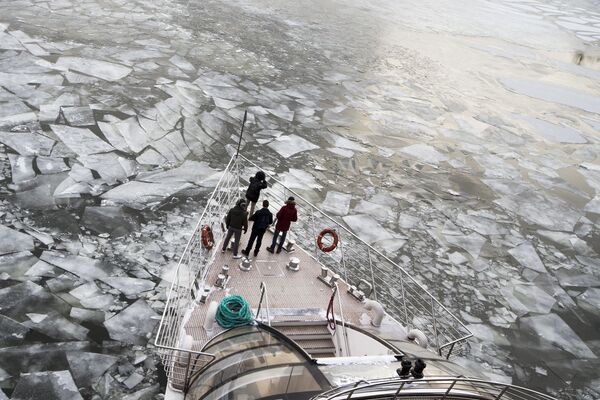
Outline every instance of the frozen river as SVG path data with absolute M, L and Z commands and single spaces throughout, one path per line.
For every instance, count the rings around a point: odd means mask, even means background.
M 173 268 L 204 203 L 234 149 L 244 109 L 250 111 L 242 153 L 345 223 L 357 234 L 401 264 L 465 322 L 474 334 L 469 351 L 456 360 L 497 380 L 531 387 L 567 399 L 600 398 L 600 2 L 596 0 L 492 0 L 272 1 L 0 0 L 0 399 L 66 398 L 157 399 L 164 385 L 151 344 Z

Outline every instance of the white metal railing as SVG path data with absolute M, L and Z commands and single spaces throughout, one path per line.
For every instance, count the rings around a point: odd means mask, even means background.
M 275 211 L 292 195 L 295 199 L 299 220 L 293 224 L 288 234 L 288 239 L 293 239 L 320 263 L 341 276 L 345 282 L 355 285 L 362 280 L 370 283 L 373 289 L 372 298 L 383 305 L 387 314 L 409 329 L 414 328 L 420 329 L 428 336 L 431 347 L 442 356 L 447 358 L 456 351 L 456 344 L 463 344 L 472 334 L 457 317 L 456 317 L 429 292 L 415 280 L 411 274 L 360 238 L 316 206 L 272 176 L 268 176 L 269 187 L 262 192 L 272 204 L 271 208 Z M 333 252 L 325 253 L 319 250 L 316 239 L 320 231 L 326 228 L 334 228 L 339 236 L 339 245 Z M 241 163 L 239 169 L 242 173 L 241 180 L 246 183 L 245 177 L 253 175 L 260 167 L 240 154 Z
M 555 400 L 554 398 L 536 391 L 504 383 L 457 377 L 430 377 L 419 379 L 410 379 L 392 378 L 367 381 L 363 380 L 350 384 L 338 387 L 313 397 L 311 400 L 345 400 L 367 398 L 383 398 L 393 400 L 406 398 L 433 399 L 437 400 L 452 399 L 511 400 Z
M 370 283 L 373 288 L 372 297 L 384 305 L 387 314 L 409 329 L 418 328 L 428 336 L 433 349 L 441 355 L 448 357 L 452 354 L 456 344 L 464 342 L 471 334 L 466 327 L 411 276 L 408 272 L 358 237 L 307 200 L 275 178 L 268 176 L 269 187 L 262 192 L 271 202 L 274 210 L 281 206 L 289 196 L 294 196 L 299 216 L 298 221 L 292 225 L 288 238 L 293 239 L 320 263 L 339 275 L 349 284 L 356 284 L 362 280 Z M 204 342 L 196 340 L 191 347 L 186 344 L 186 333 L 184 327 L 189 320 L 197 326 L 202 326 L 203 321 L 194 321 L 193 304 L 201 297 L 209 267 L 214 260 L 216 251 L 208 250 L 202 245 L 201 230 L 205 224 L 212 229 L 215 244 L 220 243 L 224 235 L 223 219 L 227 212 L 244 194 L 248 182 L 243 178 L 254 175 L 260 167 L 239 154 L 231 158 L 207 203 L 177 265 L 167 296 L 167 301 L 155 341 L 170 381 L 186 382 L 192 372 L 178 360 L 185 359 L 186 352 L 193 354 L 195 358 L 204 360 L 204 365 L 210 361 L 212 355 L 201 352 Z M 340 239 L 338 248 L 328 254 L 319 250 L 316 241 L 319 232 L 325 228 L 335 228 Z M 201 364 L 196 363 L 196 369 L 201 368 Z
M 196 371 L 214 359 L 213 355 L 201 352 L 202 343 L 194 342 L 190 345 L 186 339 L 185 325 L 193 316 L 193 302 L 201 296 L 205 279 L 208 272 L 208 267 L 214 259 L 216 252 L 207 249 L 203 246 L 201 234 L 202 226 L 206 225 L 210 227 L 213 233 L 215 245 L 221 242 L 225 232 L 222 228 L 222 222 L 227 210 L 234 205 L 239 196 L 240 185 L 238 167 L 239 158 L 233 157 L 229 162 L 208 201 L 181 256 L 172 278 L 172 282 L 167 294 L 167 300 L 155 340 L 155 345 L 158 349 L 166 372 L 170 382 L 174 388 L 185 391 L 190 376 Z

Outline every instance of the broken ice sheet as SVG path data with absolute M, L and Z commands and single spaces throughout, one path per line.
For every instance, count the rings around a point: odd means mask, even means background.
M 0 255 L 25 251 L 33 250 L 34 246 L 33 238 L 30 236 L 13 229 L 11 229 L 3 225 L 0 225 Z
M 480 253 L 481 249 L 487 240 L 486 238 L 474 232 L 468 235 L 448 235 L 448 234 L 444 236 L 447 242 L 451 245 L 466 250 L 474 259 L 478 258 Z
M 10 318 L 0 314 L 0 348 L 20 345 L 24 340 L 26 335 L 29 331 L 29 328 L 14 320 Z
M 61 107 L 62 114 L 65 118 L 69 125 L 76 127 L 87 126 L 93 126 L 96 124 L 93 112 L 89 107 Z
M 83 400 L 69 371 L 48 371 L 44 372 L 26 373 L 22 374 L 12 394 L 12 399 L 17 400 L 48 399 L 75 400 Z
M 69 294 L 78 299 L 83 307 L 91 309 L 108 310 L 113 305 L 115 298 L 111 295 L 102 293 L 94 282 L 89 282 L 70 291 Z
M 76 128 L 63 125 L 50 125 L 52 130 L 61 140 L 65 144 L 78 155 L 87 155 L 105 152 L 109 152 L 115 150 L 112 146 L 102 140 L 88 129 L 82 128 Z
M 132 69 L 123 65 L 99 60 L 81 58 L 77 57 L 60 57 L 56 63 L 59 66 L 68 68 L 71 70 L 79 72 L 102 79 L 109 81 L 116 81 L 125 77 L 132 71 Z
M 507 78 L 501 79 L 501 83 L 509 90 L 517 93 L 551 102 L 562 104 L 582 109 L 594 113 L 600 113 L 600 97 L 577 90 L 566 87 L 529 79 L 519 78 Z
M 519 116 L 517 117 L 525 121 L 532 126 L 535 132 L 551 142 L 560 143 L 571 143 L 580 144 L 588 142 L 584 136 L 578 131 L 570 127 L 555 124 L 539 119 L 526 116 Z
M 294 134 L 290 134 L 292 135 L 281 136 L 277 138 L 273 141 L 267 145 L 278 153 L 285 158 L 291 157 L 293 155 L 305 151 L 320 148 L 307 140 L 301 137 Z
M 518 263 L 527 268 L 531 269 L 535 271 L 544 273 L 546 270 L 544 265 L 532 244 L 528 242 L 525 242 L 512 249 L 508 250 L 508 252 Z
M 509 231 L 494 220 L 486 217 L 461 213 L 457 216 L 456 223 L 461 226 L 475 231 L 480 234 L 485 235 L 492 235 L 505 234 Z
M 38 156 L 35 161 L 37 167 L 42 174 L 52 174 L 67 171 L 70 169 L 66 164 L 63 158 L 47 157 Z
M 420 143 L 405 147 L 399 150 L 400 152 L 426 163 L 437 165 L 441 162 L 449 160 L 447 156 L 441 153 L 433 147 L 429 145 Z
M 116 315 L 104 322 L 104 325 L 108 331 L 111 338 L 122 342 L 132 344 L 145 345 L 147 341 L 147 335 L 152 332 L 158 321 L 158 316 L 148 305 L 144 300 L 140 299 Z
M 64 270 L 72 273 L 84 279 L 89 280 L 100 279 L 107 276 L 113 272 L 113 267 L 105 264 L 98 260 L 85 257 L 61 253 L 53 251 L 44 251 L 40 257 L 43 260 Z
M 112 184 L 118 181 L 124 181 L 128 176 L 128 172 L 123 167 L 122 158 L 113 152 L 108 153 L 79 156 L 79 159 L 85 167 L 98 173 L 103 179 Z
M 511 285 L 502 289 L 501 291 L 504 302 L 505 300 L 513 312 L 520 316 L 530 313 L 546 314 L 550 312 L 556 302 L 553 296 L 550 295 L 535 285 L 517 284 L 514 287 Z
M 333 191 L 328 191 L 325 199 L 321 207 L 323 210 L 331 214 L 342 216 L 347 215 L 349 211 L 352 195 L 344 193 Z
M 117 362 L 119 358 L 114 356 L 88 352 L 67 352 L 66 357 L 75 382 L 81 387 L 89 386 L 94 383 L 97 379 L 101 377 L 103 373 Z
M 343 217 L 344 222 L 349 226 L 354 233 L 367 243 L 371 244 L 375 242 L 394 238 L 393 233 L 380 225 L 369 215 L 362 214 L 360 215 L 352 215 Z
M 40 332 L 52 338 L 59 340 L 85 340 L 89 331 L 88 329 L 72 322 L 56 312 L 49 312 L 49 313 L 39 318 L 35 314 L 31 314 L 30 321 L 23 322 L 23 325 Z
M 288 172 L 279 175 L 279 179 L 282 184 L 291 189 L 302 189 L 306 190 L 307 188 L 314 189 L 319 189 L 323 187 L 316 181 L 315 177 L 305 170 L 301 169 L 290 168 Z
M 195 72 L 195 67 L 187 60 L 183 57 L 176 54 L 168 60 L 172 63 L 172 64 L 181 69 L 185 71 L 191 72 Z
M 161 202 L 165 199 L 183 190 L 193 187 L 192 183 L 155 183 L 131 181 L 114 188 L 103 194 L 102 198 L 118 204 L 122 204 L 137 209 L 143 209 L 153 204 L 157 204 Z
M 33 168 L 33 157 L 28 157 L 16 155 L 11 153 L 8 156 L 11 165 L 12 183 L 22 183 L 30 180 L 34 178 L 36 174 Z
M 572 209 L 570 205 L 555 197 L 545 196 L 542 192 L 530 190 L 527 190 L 519 194 L 512 194 L 493 201 L 505 209 L 514 212 L 530 223 L 536 224 L 551 230 L 572 232 L 575 225 L 581 216 L 577 210 Z
M 136 296 L 153 289 L 155 285 L 155 283 L 149 280 L 127 277 L 109 277 L 101 279 L 102 281 L 115 288 L 127 296 Z
M 551 354 L 557 348 L 567 352 L 578 358 L 598 358 L 573 330 L 557 315 L 552 313 L 550 314 L 528 317 L 520 319 L 520 326 L 522 330 L 530 331 L 540 339 L 540 346 Z
M 0 131 L 0 142 L 13 149 L 21 155 L 41 155 L 45 156 L 49 155 L 54 145 L 55 141 L 43 135 L 35 133 L 19 132 L 12 132 Z

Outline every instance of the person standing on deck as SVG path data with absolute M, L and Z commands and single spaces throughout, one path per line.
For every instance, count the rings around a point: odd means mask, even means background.
M 250 204 L 250 211 L 249 215 L 253 215 L 255 208 L 257 202 L 259 198 L 261 189 L 265 189 L 268 185 L 265 179 L 265 173 L 262 171 L 258 171 L 254 177 L 250 177 L 250 182 L 246 194 L 247 204 Z
M 254 252 L 254 258 L 258 255 L 262 241 L 263 236 L 267 229 L 273 222 L 273 216 L 268 208 L 269 204 L 268 200 L 263 200 L 263 208 L 259 210 L 249 218 L 250 221 L 254 221 L 248 243 L 245 249 L 240 252 L 248 257 L 253 245 L 256 239 L 256 244 Z
M 227 234 L 223 243 L 222 252 L 224 253 L 232 236 L 234 235 L 233 252 L 233 258 L 238 259 L 242 257 L 237 254 L 242 232 L 246 233 L 248 225 L 247 219 L 246 204 L 245 199 L 240 199 L 233 208 L 230 209 L 225 219 L 227 230 L 228 228 Z
M 283 245 L 285 241 L 286 236 L 292 222 L 297 221 L 297 211 L 295 205 L 295 197 L 289 197 L 284 206 L 280 209 L 276 215 L 277 221 L 274 234 L 272 243 L 270 247 L 266 247 L 268 252 L 273 253 L 274 252 L 278 236 L 281 232 L 281 238 L 277 247 L 276 253 L 280 253 Z

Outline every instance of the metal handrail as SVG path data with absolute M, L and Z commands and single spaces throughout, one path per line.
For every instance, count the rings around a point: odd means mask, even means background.
M 208 271 L 207 267 L 215 254 L 211 254 L 200 246 L 200 224 L 206 221 L 208 215 L 216 204 L 232 202 L 228 193 L 231 188 L 228 173 L 237 165 L 238 159 L 232 156 L 220 177 L 204 208 L 180 257 L 174 273 L 173 281 L 169 287 L 165 308 L 160 321 L 154 343 L 157 348 L 169 380 L 174 385 L 185 388 L 190 377 L 196 372 L 193 367 L 190 371 L 191 356 L 195 354 L 196 362 L 201 356 L 209 359 L 208 364 L 214 359 L 214 355 L 190 348 L 183 348 L 184 323 L 190 318 L 193 305 L 193 282 L 205 280 Z M 207 261 L 201 264 L 197 261 L 203 258 Z M 181 361 L 187 359 L 184 367 Z M 236 181 L 236 189 L 240 186 Z M 187 272 L 182 266 L 187 266 Z M 219 190 L 224 189 L 224 194 Z
M 260 287 L 261 295 L 256 313 L 256 318 L 257 320 L 261 310 L 263 299 L 264 297 L 266 305 L 267 322 L 268 326 L 271 326 L 270 313 L 267 288 L 265 282 L 261 282 Z
M 271 187 L 264 192 L 268 198 L 284 202 L 288 195 L 296 196 L 300 213 L 306 212 L 305 217 L 295 224 L 289 236 L 301 238 L 300 245 L 309 247 L 312 241 L 315 251 L 311 256 L 322 265 L 331 267 L 333 271 L 343 276 L 348 284 L 350 278 L 358 276 L 366 278 L 371 283 L 378 300 L 388 306 L 388 315 L 402 325 L 419 327 L 437 338 L 430 343 L 438 343 L 436 349 L 440 354 L 448 348 L 448 357 L 457 344 L 472 336 L 467 328 L 412 277 L 408 272 L 343 226 L 295 191 L 287 187 L 277 179 L 270 176 Z M 199 294 L 193 289 L 202 289 L 205 284 L 209 266 L 217 253 L 203 247 L 200 232 L 201 223 L 213 227 L 219 226 L 227 210 L 243 195 L 240 178 L 249 169 L 262 169 L 243 156 L 238 154 L 230 159 L 198 220 L 175 269 L 175 275 L 168 291 L 165 309 L 162 315 L 155 342 L 170 380 L 175 379 L 179 381 L 185 378 L 186 371 L 176 370 L 179 366 L 173 360 L 185 352 L 206 356 L 199 351 L 204 343 L 196 341 L 193 349 L 183 348 L 182 341 L 186 334 L 194 335 L 193 328 L 187 325 L 187 320 L 199 318 L 191 312 Z M 334 225 L 344 241 L 341 246 L 331 253 L 320 252 L 315 244 L 317 225 L 323 223 Z M 389 295 L 395 288 L 402 289 L 402 301 Z M 214 228 L 215 243 L 219 243 L 225 232 Z M 269 314 L 268 295 L 265 287 L 266 304 Z M 193 326 L 202 326 L 201 321 L 195 320 Z M 400 280 L 393 288 L 390 283 L 398 280 L 397 275 Z M 386 280 L 384 285 L 379 285 L 382 279 Z M 392 269 L 395 275 L 388 275 Z M 435 326 L 435 331 L 430 330 L 431 326 Z M 439 342 L 438 334 L 443 337 Z
M 414 279 L 410 273 L 400 266 L 345 227 L 321 210 L 315 205 L 294 190 L 285 186 L 285 184 L 274 177 L 269 175 L 269 181 L 274 182 L 283 187 L 285 191 L 293 195 L 296 199 L 296 204 L 300 200 L 309 207 L 311 218 L 313 220 L 315 211 L 335 226 L 338 231 L 367 247 L 368 262 L 371 269 L 382 270 L 377 266 L 373 266 L 371 262 L 371 255 L 375 254 L 401 272 L 401 281 L 402 291 L 405 292 L 404 278 L 409 281 L 415 286 L 415 290 L 424 294 L 428 301 L 420 307 L 422 312 L 430 314 L 433 320 L 434 339 L 432 342 L 436 344 L 436 349 L 439 355 L 443 356 L 443 350 L 449 348 L 446 358 L 449 358 L 457 343 L 462 342 L 473 336 L 469 329 L 451 312 L 442 304 L 426 289 L 418 282 Z M 453 337 L 448 342 L 442 343 L 439 342 L 439 332 L 440 318 L 435 311 L 436 307 L 442 310 L 455 324 L 459 326 L 463 334 L 459 337 Z M 242 155 L 238 156 L 246 163 L 257 169 L 262 170 L 262 168 Z M 410 323 L 407 316 L 403 320 L 406 324 Z M 318 256 L 314 258 L 322 264 L 322 260 Z M 373 287 L 375 291 L 377 286 L 373 280 Z M 279 200 L 285 201 L 286 194 Z M 405 314 L 408 306 L 404 303 Z M 374 279 L 375 274 L 371 274 Z M 403 302 L 405 297 L 403 294 Z M 420 299 L 412 299 L 417 301 Z
M 418 395 L 424 399 L 430 398 L 434 399 L 446 398 L 450 396 L 454 398 L 478 398 L 478 396 L 486 396 L 481 398 L 493 400 L 556 400 L 555 398 L 537 391 L 510 384 L 471 378 L 457 377 L 431 377 L 419 379 L 406 379 L 396 378 L 380 379 L 369 381 L 364 380 L 338 387 L 315 396 L 310 400 L 349 400 L 361 395 L 372 394 L 376 391 L 382 396 L 390 397 L 393 393 L 394 398 L 401 398 L 403 394 L 408 395 Z

